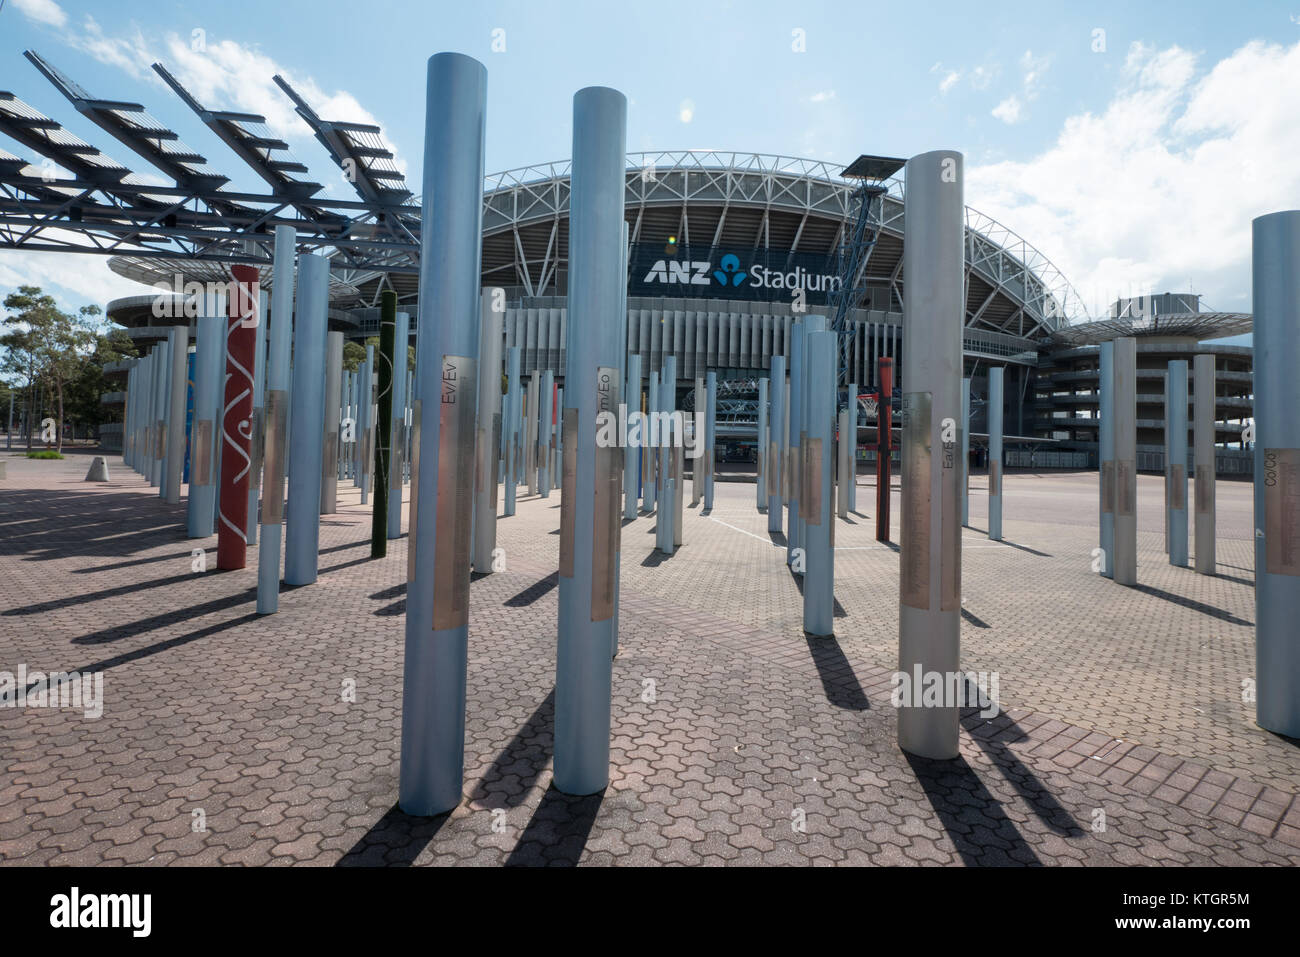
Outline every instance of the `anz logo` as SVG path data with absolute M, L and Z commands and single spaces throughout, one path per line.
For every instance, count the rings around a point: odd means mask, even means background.
M 742 268 L 740 258 L 734 254 L 729 253 L 722 256 L 717 269 L 713 269 L 710 261 L 685 261 L 660 259 L 652 265 L 641 281 L 646 284 L 659 283 L 698 286 L 711 286 L 716 284 L 729 289 L 744 285 L 752 289 L 804 290 L 811 292 L 829 293 L 838 289 L 841 281 L 837 275 L 812 273 L 800 266 L 789 272 L 770 269 L 760 264 L 752 264 L 748 270 Z
M 659 260 L 651 268 L 642 282 L 678 283 L 707 286 L 711 284 L 710 275 L 711 262 L 705 261 L 682 262 L 675 260 Z M 735 254 L 726 254 L 721 259 L 720 268 L 712 271 L 712 277 L 718 284 L 728 287 L 740 286 L 747 277 L 748 273 L 740 267 L 740 260 Z
M 656 282 L 701 285 L 710 285 L 709 271 L 711 263 L 707 261 L 698 261 L 686 262 L 674 260 L 658 260 L 651 268 L 642 281 L 646 283 Z

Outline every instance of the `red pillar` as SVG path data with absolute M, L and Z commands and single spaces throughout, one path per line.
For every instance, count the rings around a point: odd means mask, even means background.
M 879 388 L 877 418 L 877 463 L 876 540 L 882 542 L 888 542 L 890 533 L 890 509 L 892 413 L 891 404 L 893 385 L 893 358 L 883 356 L 879 361 L 878 370 Z
M 238 569 L 246 567 L 246 540 L 251 462 L 253 399 L 253 369 L 258 321 L 258 271 L 254 266 L 236 265 L 231 268 L 233 280 L 228 297 L 227 348 L 222 426 L 222 447 L 220 483 L 217 564 L 218 569 Z

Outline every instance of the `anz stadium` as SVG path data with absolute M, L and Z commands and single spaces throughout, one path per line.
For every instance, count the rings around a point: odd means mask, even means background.
M 845 334 L 846 384 L 857 384 L 865 397 L 877 388 L 877 359 L 890 356 L 901 371 L 906 278 L 902 272 L 905 190 L 900 161 L 866 156 L 847 167 L 806 159 L 708 149 L 629 154 L 626 175 L 628 348 L 642 355 L 643 369 L 657 370 L 664 355 L 675 354 L 683 383 L 712 369 L 723 383 L 718 436 L 749 446 L 755 438 L 754 379 L 769 369 L 772 355 L 785 355 L 792 322 L 801 313 L 826 313 Z M 966 211 L 965 365 L 977 395 L 982 393 L 982 372 L 990 363 L 1007 367 L 1008 432 L 1031 440 L 1033 387 L 1041 342 L 1087 316 L 1078 294 L 1049 259 L 1007 227 L 969 207 Z M 484 181 L 482 285 L 507 291 L 506 346 L 521 346 L 523 371 L 551 369 L 563 380 L 568 261 L 569 163 L 564 160 L 492 174 Z M 352 269 L 340 262 L 331 273 L 331 326 L 357 339 L 377 334 L 380 291 L 393 288 L 419 334 L 418 278 L 411 269 Z M 119 273 L 152 285 L 171 283 L 175 262 L 116 256 L 110 266 Z M 110 303 L 109 316 L 149 337 L 151 296 Z M 224 267 L 216 263 L 186 263 L 186 279 L 220 282 Z M 408 193 L 405 229 L 419 235 L 419 205 Z M 864 398 L 861 422 L 874 421 L 873 403 Z M 694 395 L 686 388 L 681 400 L 690 409 Z

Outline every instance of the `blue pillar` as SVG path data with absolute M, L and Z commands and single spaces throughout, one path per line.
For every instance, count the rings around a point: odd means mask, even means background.
M 622 387 L 618 380 L 627 341 L 620 341 L 621 324 L 614 321 L 624 283 L 622 236 L 625 185 L 626 99 L 620 92 L 593 86 L 579 91 L 574 97 L 571 196 L 566 405 L 564 411 L 565 453 L 573 467 L 565 466 L 562 499 L 559 585 L 559 618 L 555 702 L 554 784 L 564 794 L 591 794 L 606 788 L 609 775 L 611 687 L 618 579 L 620 470 L 620 449 L 596 446 L 597 414 L 616 414 Z
M 781 532 L 783 525 L 782 479 L 787 456 L 786 442 L 785 407 L 787 391 L 786 386 L 786 361 L 784 356 L 774 354 L 771 358 L 769 389 L 768 393 L 771 406 L 769 417 L 769 432 L 767 453 L 767 508 L 769 532 Z
M 806 567 L 803 582 L 803 629 L 808 635 L 833 636 L 834 578 L 834 534 L 832 504 L 834 494 L 832 449 L 836 412 L 838 333 L 817 331 L 806 335 L 804 340 L 807 380 L 805 468 L 801 488 L 805 538 L 804 542 Z
M 191 427 L 191 463 L 187 505 L 187 535 L 192 538 L 206 538 L 215 532 L 214 518 L 218 477 L 215 469 L 216 445 L 222 400 L 223 344 L 226 322 L 221 296 L 204 294 L 201 298 L 201 305 L 196 321 L 195 411 Z
M 1254 364 L 1255 428 L 1254 475 L 1257 721 L 1266 730 L 1300 739 L 1300 645 L 1295 624 L 1300 620 L 1300 433 L 1300 375 L 1300 245 L 1300 211 L 1290 210 L 1256 218 L 1252 225 L 1253 250 Z M 1197 400 L 1208 391 L 1212 413 L 1213 397 L 1199 368 L 1193 367 Z M 1213 446 L 1207 464 L 1213 482 Z M 1198 528 L 1197 555 L 1200 572 L 1200 537 Z M 1212 356 L 1206 376 L 1212 382 Z
M 305 585 L 316 581 L 318 569 L 320 498 L 323 450 L 325 357 L 327 334 L 329 260 L 319 255 L 303 255 L 299 261 L 298 308 L 293 333 L 293 365 L 290 402 L 291 410 L 288 464 L 289 490 L 286 517 L 284 582 L 289 585 Z
M 705 477 L 704 496 L 704 509 L 709 510 L 713 509 L 714 493 L 715 442 L 716 422 L 717 387 L 716 371 L 708 371 L 706 379 L 707 402 L 706 413 L 706 440 L 704 460 Z
M 637 512 L 638 490 L 640 482 L 640 457 L 644 440 L 644 421 L 638 430 L 639 436 L 636 446 L 630 445 L 624 449 L 624 518 L 630 520 L 635 519 Z M 641 420 L 639 415 L 641 400 L 641 357 L 638 352 L 627 356 L 627 372 L 624 401 L 628 421 Z
M 961 465 L 962 511 L 961 523 L 964 528 L 969 525 L 969 438 L 971 417 L 970 413 L 971 379 L 963 376 L 962 381 L 962 460 Z
M 498 470 L 501 424 L 501 354 L 505 290 L 499 287 L 489 287 L 482 290 L 480 305 L 479 349 L 481 374 L 478 378 L 475 445 L 476 449 L 472 567 L 477 574 L 492 574 L 493 555 L 496 545 Z
M 987 428 L 989 433 L 988 498 L 988 536 L 991 541 L 1002 541 L 1002 535 L 1003 409 L 1004 381 L 1004 367 L 990 367 L 988 374 Z
M 647 411 L 648 419 L 645 429 L 645 464 L 643 492 L 643 512 L 648 513 L 655 511 L 657 498 L 661 452 L 660 446 L 661 442 L 655 431 L 653 442 L 651 437 L 650 422 L 658 422 L 659 404 L 659 371 L 650 371 L 648 378 L 648 394 Z
M 421 315 L 415 394 L 419 468 L 412 503 L 413 573 L 408 576 L 399 805 L 407 815 L 430 816 L 452 811 L 462 799 L 469 611 L 469 545 L 472 517 L 472 483 L 464 479 L 473 474 L 480 281 L 487 70 L 474 59 L 455 53 L 439 53 L 428 60 L 422 197 L 424 204 L 420 269 Z
M 765 378 L 758 378 L 759 390 L 757 412 L 758 416 L 756 450 L 756 505 L 759 512 L 765 512 L 767 507 L 766 471 L 764 465 L 766 460 L 768 443 L 768 390 L 769 380 Z
M 277 613 L 281 562 L 285 488 L 290 377 L 290 354 L 293 332 L 296 232 L 292 226 L 278 225 L 275 231 L 264 401 L 265 435 L 264 443 L 265 451 L 258 577 L 257 610 L 259 614 Z
M 1114 417 L 1114 342 L 1108 341 L 1100 344 L 1099 351 L 1099 454 L 1100 574 L 1113 579 L 1115 476 Z
M 795 563 L 795 551 L 799 546 L 799 501 L 800 461 L 803 384 L 805 323 L 801 318 L 793 323 L 790 345 L 790 380 L 789 421 L 787 425 L 788 449 L 786 460 L 786 471 L 788 488 L 786 526 L 787 549 L 786 564 L 793 567 Z
M 856 512 L 856 491 L 858 419 L 858 387 L 856 383 L 850 383 L 848 390 L 849 428 L 849 472 L 848 507 L 851 512 Z
M 1185 567 L 1189 564 L 1188 549 L 1187 475 L 1188 431 L 1187 415 L 1188 409 L 1188 366 L 1186 360 L 1171 360 L 1168 364 L 1167 442 L 1169 450 L 1167 469 L 1169 488 L 1169 559 L 1171 564 Z
M 506 464 L 504 476 L 504 516 L 512 516 L 516 514 L 518 463 L 517 459 L 519 446 L 518 437 L 520 425 L 520 403 L 521 399 L 520 380 L 520 346 L 510 346 L 507 351 L 507 394 L 505 398 L 505 458 Z
M 925 700 L 926 675 L 937 675 L 946 689 L 955 683 L 960 665 L 961 545 L 961 430 L 961 382 L 963 367 L 963 317 L 965 313 L 964 160 L 959 152 L 943 150 L 915 156 L 906 163 L 907 214 L 904 226 L 904 274 L 909 278 L 903 313 L 907 348 L 903 356 L 902 475 L 900 558 L 899 671 L 910 684 L 910 699 L 898 702 L 898 741 L 902 750 L 923 757 L 940 760 L 958 757 L 960 702 L 947 695 L 938 702 Z
M 542 375 L 538 409 L 540 420 L 538 447 L 539 459 L 539 489 L 541 497 L 548 498 L 552 485 L 551 472 L 552 466 L 551 459 L 554 406 L 554 372 L 548 368 Z

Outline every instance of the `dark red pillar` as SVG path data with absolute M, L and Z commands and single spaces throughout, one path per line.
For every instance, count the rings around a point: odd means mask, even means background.
M 891 405 L 893 386 L 893 358 L 881 357 L 878 366 L 879 387 L 877 416 L 876 541 L 888 542 L 890 533 L 890 509 L 892 412 Z
M 255 348 L 260 317 L 258 313 L 258 271 L 254 266 L 236 265 L 231 268 L 233 280 L 228 295 L 227 341 L 222 428 L 222 444 L 219 509 L 217 563 L 218 569 L 238 569 L 246 567 L 246 538 L 251 460 Z

